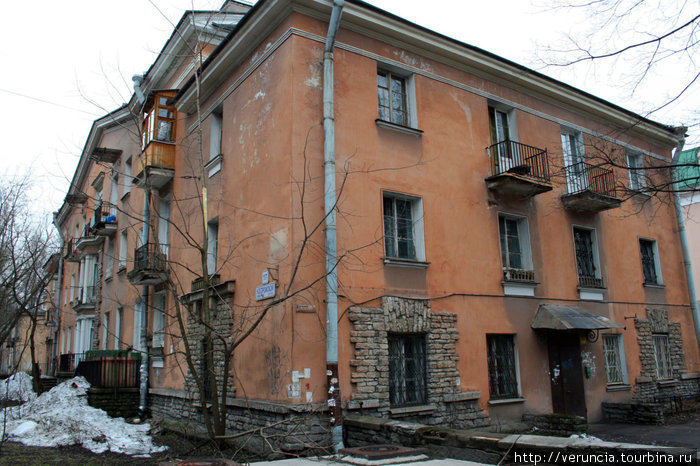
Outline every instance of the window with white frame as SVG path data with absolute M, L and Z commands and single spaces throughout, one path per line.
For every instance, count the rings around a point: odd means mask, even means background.
M 223 109 L 220 107 L 210 114 L 210 137 L 209 160 L 206 165 L 208 176 L 211 177 L 220 171 L 221 167 L 223 150 L 222 146 L 223 142 Z
M 610 385 L 617 384 L 627 384 L 627 374 L 625 364 L 623 339 L 621 334 L 605 334 L 603 337 L 603 343 L 607 383 Z
M 152 344 L 153 348 L 161 348 L 164 346 L 165 326 L 165 318 L 164 314 L 165 306 L 165 293 L 156 293 L 154 297 L 153 329 L 153 335 Z
M 115 328 L 114 332 L 115 336 L 114 341 L 114 349 L 119 350 L 121 346 L 122 336 L 122 328 L 123 308 L 119 306 L 116 311 L 115 320 Z
M 581 227 L 573 227 L 576 262 L 579 282 L 580 287 L 601 288 L 604 286 L 600 271 L 598 252 L 595 230 Z
M 389 388 L 390 402 L 392 406 L 420 405 L 427 403 L 427 367 L 426 334 L 391 334 L 387 335 L 389 355 Z
M 219 225 L 218 220 L 213 220 L 207 223 L 207 267 L 209 275 L 216 273 L 217 267 L 218 243 Z
M 643 191 L 646 186 L 643 157 L 641 153 L 627 153 L 627 163 L 629 175 L 629 189 L 635 191 Z
M 122 270 L 126 268 L 127 256 L 127 230 L 123 230 L 120 232 L 119 253 L 119 259 L 118 270 Z
M 122 197 L 130 192 L 131 188 L 132 178 L 132 161 L 129 157 L 124 164 L 124 175 L 123 192 Z
M 499 231 L 502 261 L 504 276 L 504 280 L 530 281 L 534 281 L 534 273 L 532 264 L 528 226 L 526 217 L 507 214 L 499 214 Z
M 654 352 L 657 375 L 657 379 L 668 379 L 672 378 L 672 370 L 670 354 L 670 349 L 669 338 L 667 334 L 652 334 L 652 337 Z
M 110 333 L 109 323 L 110 321 L 110 313 L 106 311 L 103 315 L 103 335 L 101 345 L 101 349 L 106 350 L 108 347 L 108 340 Z
M 161 251 L 167 260 L 169 253 L 169 240 L 170 218 L 171 202 L 168 198 L 159 200 L 158 217 L 158 242 Z
M 568 192 L 574 193 L 587 189 L 588 185 L 587 173 L 584 155 L 584 151 L 582 133 L 579 131 L 563 128 L 561 133 L 562 149 L 564 160 Z
M 506 334 L 491 334 L 487 336 L 487 358 L 488 366 L 490 398 L 493 400 L 500 399 L 515 398 L 519 397 L 519 393 L 516 356 L 515 336 Z
M 492 146 L 489 147 L 489 153 L 493 160 L 492 162 L 499 172 L 505 172 L 516 166 L 521 164 L 518 145 L 513 142 L 517 140 L 517 134 L 515 124 L 514 110 L 499 106 L 488 106 L 489 120 Z
M 658 253 L 657 242 L 653 240 L 643 239 L 639 238 L 642 269 L 645 285 L 658 285 L 662 284 L 661 270 L 658 258 Z
M 413 129 L 417 129 L 415 90 L 414 77 L 406 71 L 389 66 L 377 68 L 377 77 L 378 112 L 379 116 L 377 123 L 389 123 Z
M 392 193 L 384 192 L 383 198 L 384 238 L 386 258 L 416 261 L 425 261 L 425 256 L 423 246 L 423 226 L 422 203 L 420 198 Z
M 111 278 L 113 273 L 114 259 L 114 241 L 111 237 L 108 241 L 106 255 L 105 274 L 104 272 L 105 279 Z

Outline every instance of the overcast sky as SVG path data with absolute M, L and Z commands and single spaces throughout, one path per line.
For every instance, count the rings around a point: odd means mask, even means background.
M 218 9 L 223 0 L 72 0 L 68 2 L 52 0 L 36 0 L 32 2 L 6 2 L 0 20 L 0 59 L 4 71 L 0 76 L 0 126 L 3 135 L 0 150 L 0 176 L 9 177 L 31 170 L 37 211 L 51 212 L 59 208 L 73 174 L 93 120 L 128 100 L 132 89 L 131 76 L 148 69 L 186 9 Z M 576 69 L 542 68 L 534 59 L 546 44 L 555 48 L 563 43 L 561 37 L 587 21 L 577 11 L 552 11 L 532 4 L 530 0 L 492 0 L 488 2 L 468 2 L 460 0 L 368 0 L 372 4 L 433 30 L 541 71 L 631 110 L 643 113 L 671 93 L 666 89 L 688 71 L 681 62 L 669 61 L 662 71 L 652 75 L 650 84 L 630 96 L 630 89 L 619 86 L 626 70 L 617 62 L 616 67 L 591 69 L 589 65 Z M 658 121 L 673 125 L 685 123 L 696 117 L 700 100 L 696 92 L 651 117 Z

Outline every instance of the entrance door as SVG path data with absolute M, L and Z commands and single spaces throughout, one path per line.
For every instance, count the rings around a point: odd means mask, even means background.
M 550 332 L 548 336 L 548 343 L 553 413 L 576 415 L 586 418 L 586 411 L 579 337 L 578 333 Z

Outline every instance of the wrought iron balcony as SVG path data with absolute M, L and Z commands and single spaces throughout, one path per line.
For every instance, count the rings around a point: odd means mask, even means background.
M 552 190 L 547 150 L 512 141 L 502 141 L 487 148 L 491 163 L 491 175 L 486 179 L 487 187 L 498 194 L 519 197 L 528 197 Z
M 167 258 L 160 245 L 155 243 L 148 243 L 136 249 L 134 255 L 134 269 L 127 273 L 127 277 L 132 284 L 137 285 L 155 285 L 163 283 L 167 278 Z
M 102 236 L 111 236 L 116 233 L 117 227 L 116 212 L 117 214 L 116 206 L 108 203 L 100 203 L 95 207 L 91 231 L 97 235 Z
M 65 260 L 71 262 L 79 262 L 80 258 L 76 250 L 75 246 L 77 242 L 77 238 L 69 238 L 66 244 L 66 251 Z
M 96 293 L 96 286 L 86 286 L 84 287 L 78 287 L 77 290 L 78 292 L 74 303 L 73 308 L 76 312 L 87 310 L 93 310 L 95 307 L 97 298 Z
M 93 234 L 92 227 L 86 224 L 80 237 L 76 238 L 73 244 L 75 249 L 75 252 L 79 257 L 87 253 L 97 253 L 104 240 L 104 237 Z
M 203 275 L 194 279 L 191 284 L 191 292 L 195 292 L 204 289 L 205 285 L 205 281 Z M 210 274 L 209 277 L 210 286 L 217 285 L 219 282 L 220 277 L 219 274 Z
M 614 174 L 612 170 L 584 162 L 579 162 L 566 167 L 566 177 L 568 193 L 561 198 L 566 209 L 583 212 L 598 212 L 620 206 L 622 201 L 617 196 Z

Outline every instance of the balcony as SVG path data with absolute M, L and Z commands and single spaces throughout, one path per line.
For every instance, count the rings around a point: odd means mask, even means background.
M 167 257 L 162 251 L 160 245 L 153 243 L 149 243 L 136 249 L 134 255 L 134 269 L 127 273 L 127 277 L 132 285 L 157 285 L 163 283 L 167 278 Z
M 487 151 L 491 161 L 491 175 L 486 180 L 487 188 L 499 195 L 520 198 L 525 198 L 552 190 L 553 186 L 551 182 L 547 150 L 538 148 L 513 141 L 504 141 L 488 147 Z
M 64 257 L 66 261 L 73 262 L 80 262 L 80 257 L 76 250 L 75 246 L 78 238 L 69 238 L 66 244 L 66 254 Z
M 579 276 L 578 279 L 579 283 L 579 287 L 584 288 L 605 288 L 604 282 L 602 278 L 593 276 Z
M 134 388 L 138 387 L 139 381 L 139 371 L 141 360 L 140 354 L 121 350 L 92 350 L 85 352 L 84 359 L 75 366 L 76 375 L 83 375 L 90 383 L 91 387 L 102 388 Z
M 535 282 L 535 275 L 533 270 L 528 270 L 508 268 L 504 268 L 504 280 L 506 281 Z
M 205 287 L 205 281 L 203 275 L 194 279 L 191 284 L 191 292 L 202 291 Z M 209 282 L 210 286 L 214 286 L 219 284 L 219 280 L 220 278 L 219 274 L 210 274 L 209 277 Z
M 171 142 L 152 140 L 148 144 L 138 159 L 137 172 L 134 182 L 137 186 L 143 188 L 147 187 L 152 188 L 159 189 L 173 179 L 174 173 L 175 149 L 175 144 Z
M 104 240 L 104 236 L 97 236 L 93 234 L 89 225 L 85 225 L 82 236 L 78 238 L 75 238 L 74 244 L 75 252 L 79 257 L 85 254 L 97 254 Z
M 95 207 L 92 223 L 91 232 L 99 236 L 111 236 L 115 234 L 117 230 L 116 213 L 116 206 L 108 203 L 102 203 Z
M 113 163 L 117 161 L 122 154 L 122 150 L 101 147 L 97 147 L 92 151 L 91 155 L 93 159 L 99 162 L 108 163 Z
M 96 301 L 96 286 L 85 286 L 77 289 L 78 291 L 77 296 L 73 305 L 73 309 L 77 312 L 87 311 L 91 311 L 95 309 Z
M 618 207 L 623 203 L 617 196 L 614 174 L 612 170 L 582 162 L 579 162 L 566 167 L 566 175 L 568 194 L 561 197 L 565 208 L 575 212 L 594 213 Z

